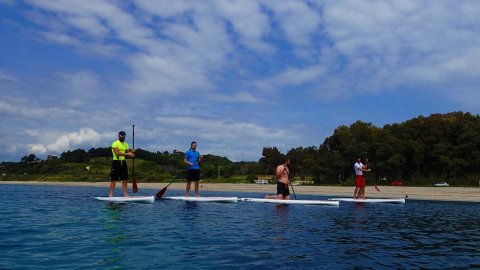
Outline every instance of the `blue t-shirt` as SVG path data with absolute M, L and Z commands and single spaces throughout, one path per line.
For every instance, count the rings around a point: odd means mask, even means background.
M 193 163 L 193 165 L 192 166 L 188 166 L 188 169 L 200 169 L 199 162 L 200 156 L 201 156 L 199 152 L 191 149 L 185 153 L 185 157 L 188 162 Z

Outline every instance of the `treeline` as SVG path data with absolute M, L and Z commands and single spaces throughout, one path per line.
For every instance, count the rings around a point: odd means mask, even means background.
M 368 159 L 372 172 L 367 175 L 367 181 L 380 183 L 379 179 L 400 180 L 407 185 L 430 185 L 439 181 L 447 181 L 453 185 L 472 186 L 477 185 L 480 178 L 480 117 L 469 113 L 454 112 L 446 114 L 434 114 L 427 117 L 422 116 L 397 124 L 386 125 L 382 128 L 358 120 L 349 126 L 340 126 L 318 146 L 294 148 L 283 154 L 275 147 L 265 147 L 262 151 L 262 157 L 256 162 L 233 162 L 225 157 L 205 154 L 202 166 L 202 178 L 227 178 L 240 175 L 253 180 L 259 175 L 273 175 L 276 166 L 281 163 L 284 157 L 288 156 L 292 161 L 291 176 L 299 179 L 312 181 L 317 184 L 340 184 L 353 183 L 353 164 L 356 158 Z M 148 170 L 158 174 L 176 175 L 186 169 L 182 161 L 183 155 L 166 152 L 151 152 L 137 148 L 136 159 L 145 161 L 138 170 Z M 62 153 L 56 162 L 63 163 L 87 163 L 93 158 L 111 158 L 111 148 L 93 148 L 87 151 L 79 149 Z M 34 163 L 40 161 L 34 154 L 22 158 L 22 163 Z M 18 168 L 22 168 L 21 164 L 15 165 L 2 163 L 4 168 Z
M 456 112 L 445 114 L 434 114 L 427 117 L 420 116 L 399 124 L 386 125 L 382 128 L 376 127 L 371 124 L 358 121 L 348 126 L 341 126 L 317 148 L 313 147 L 292 149 L 287 153 L 292 159 L 296 172 L 302 176 L 312 176 L 316 183 L 328 183 L 341 182 L 351 178 L 353 174 L 352 166 L 356 157 L 369 160 L 369 164 L 372 170 L 368 177 L 374 181 L 384 178 L 392 180 L 401 180 L 410 185 L 429 185 L 439 181 L 448 181 L 452 184 L 470 186 L 477 185 L 480 178 L 480 116 L 468 113 Z

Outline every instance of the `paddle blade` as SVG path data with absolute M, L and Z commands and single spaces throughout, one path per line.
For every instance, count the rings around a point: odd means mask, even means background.
M 135 193 L 139 190 L 138 189 L 137 183 L 135 177 L 132 178 L 133 186 L 133 193 Z
M 168 186 L 164 188 L 155 194 L 157 195 L 155 196 L 157 200 L 160 200 L 166 191 Z
M 380 192 L 379 188 L 375 185 L 374 184 L 374 188 L 379 192 Z

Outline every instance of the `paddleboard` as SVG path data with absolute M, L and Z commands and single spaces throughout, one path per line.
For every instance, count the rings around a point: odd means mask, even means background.
M 364 199 L 343 198 L 332 198 L 328 200 L 337 201 L 351 202 L 368 203 L 405 203 L 405 199 L 376 199 L 372 198 Z
M 293 204 L 314 205 L 321 205 L 336 206 L 340 205 L 338 201 L 328 200 L 287 200 L 272 199 L 256 198 L 240 198 L 241 201 L 248 202 L 258 202 L 267 203 L 288 204 Z
M 212 202 L 231 203 L 235 203 L 238 201 L 238 197 L 195 197 L 177 196 L 173 196 L 171 197 L 165 197 L 165 199 L 176 200 L 186 201 L 191 202 Z
M 95 197 L 96 200 L 112 202 L 121 203 L 131 202 L 146 203 L 153 203 L 154 201 L 154 196 L 130 196 L 126 197 Z

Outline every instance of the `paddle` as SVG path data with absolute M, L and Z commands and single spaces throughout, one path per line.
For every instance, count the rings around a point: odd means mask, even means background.
M 365 159 L 365 168 L 369 169 L 368 159 Z M 377 186 L 376 181 L 374 184 L 374 188 L 379 192 L 380 192 L 380 190 Z
M 160 200 L 166 191 L 169 186 L 178 178 L 178 174 L 170 183 L 169 181 L 169 184 L 158 192 L 156 194 L 155 198 L 158 200 Z M 173 153 L 176 154 L 185 154 L 182 152 L 177 150 L 173 150 Z
M 135 162 L 135 157 L 133 157 L 132 162 L 132 180 L 133 186 L 132 188 L 134 193 L 136 193 L 138 190 L 138 188 L 135 176 L 135 168 L 134 170 Z M 132 133 L 133 149 L 135 149 L 135 133 L 134 131 L 135 125 L 132 125 Z
M 155 197 L 156 197 L 157 200 L 160 200 L 166 191 L 169 186 L 178 178 L 178 174 L 170 183 L 169 181 L 169 184 L 158 192 L 157 192 Z
M 288 180 L 289 180 L 291 188 L 292 186 L 292 191 L 294 195 L 295 200 L 297 200 L 297 198 L 294 190 L 293 185 L 290 179 L 288 170 L 286 170 Z

